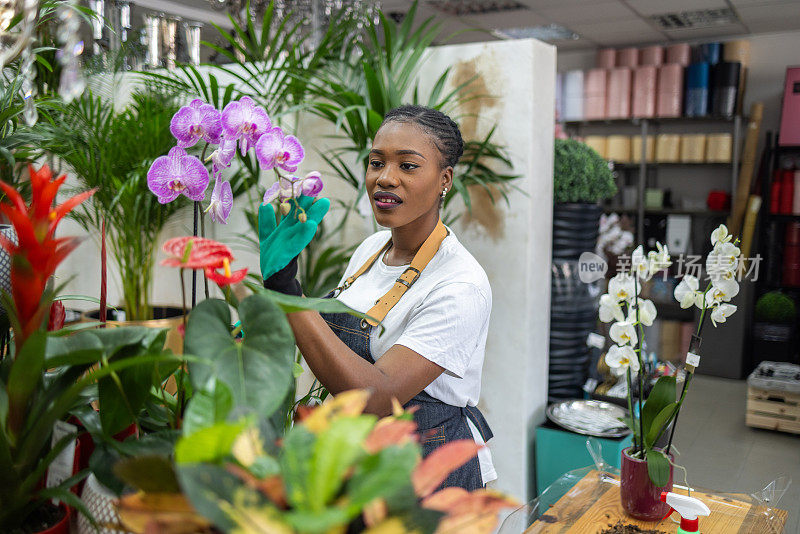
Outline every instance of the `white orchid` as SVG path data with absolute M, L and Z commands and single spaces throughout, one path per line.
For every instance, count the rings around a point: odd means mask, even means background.
M 711 305 L 715 305 L 730 301 L 734 297 L 739 293 L 739 285 L 734 279 L 718 279 L 712 281 L 712 286 L 708 292 L 706 298 L 707 302 Z
M 650 263 L 644 252 L 643 248 L 640 244 L 633 252 L 631 256 L 631 265 L 632 273 L 642 280 L 647 281 L 653 276 L 650 268 Z
M 638 314 L 638 320 L 645 326 L 652 326 L 653 323 L 657 316 L 657 311 L 655 305 L 651 300 L 643 299 L 639 299 L 638 302 L 639 307 Z M 629 312 L 628 322 L 635 323 L 636 321 L 636 310 L 632 308 Z
M 663 245 L 659 242 L 656 242 L 657 251 L 650 251 L 648 254 L 649 267 L 651 274 L 655 274 L 660 271 L 667 268 L 672 265 L 672 263 L 667 246 Z
M 682 309 L 686 309 L 697 303 L 702 301 L 702 292 L 698 291 L 699 286 L 699 282 L 696 277 L 689 275 L 684 275 L 681 281 L 675 289 L 674 294 L 675 299 L 680 303 Z
M 726 243 L 732 240 L 732 236 L 728 232 L 727 228 L 724 224 L 720 224 L 711 234 L 711 240 L 712 246 L 716 246 L 719 243 Z
M 608 287 L 610 296 L 618 301 L 631 301 L 636 295 L 637 285 L 634 280 L 633 277 L 626 273 L 619 273 L 610 280 Z
M 614 375 L 620 376 L 624 374 L 629 367 L 634 374 L 639 371 L 639 362 L 635 351 L 632 347 L 627 345 L 623 346 L 616 345 L 612 345 L 609 349 L 605 357 L 605 361 Z
M 722 323 L 726 322 L 726 319 L 732 315 L 737 310 L 737 306 L 731 304 L 723 303 L 713 308 L 711 315 L 711 320 L 716 328 L 717 323 Z
M 718 279 L 720 278 L 731 279 L 736 271 L 738 266 L 738 258 L 740 254 L 740 249 L 731 243 L 727 242 L 718 242 L 706 259 L 706 269 L 712 279 Z
M 610 328 L 609 334 L 612 340 L 619 345 L 624 345 L 629 344 L 634 346 L 638 343 L 638 338 L 635 327 L 631 321 L 622 321 L 613 324 Z
M 611 322 L 612 320 L 623 321 L 624 319 L 624 315 L 621 306 L 621 302 L 611 295 L 609 294 L 605 294 L 600 297 L 599 316 L 600 320 L 605 323 Z

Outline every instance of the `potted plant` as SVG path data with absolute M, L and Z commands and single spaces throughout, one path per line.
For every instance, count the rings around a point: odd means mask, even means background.
M 755 320 L 753 326 L 753 355 L 759 359 L 753 362 L 754 366 L 763 360 L 790 362 L 796 358 L 796 350 L 792 342 L 795 336 L 797 317 L 795 301 L 788 295 L 779 291 L 770 291 L 758 298 L 755 308 Z
M 608 163 L 586 144 L 573 139 L 554 139 L 554 200 L 553 259 L 577 260 L 582 252 L 595 250 L 601 212 L 600 201 L 609 198 L 615 194 L 617 189 Z
M 57 206 L 53 206 L 56 195 L 66 176 L 54 180 L 47 166 L 37 171 L 31 168 L 31 202 L 27 205 L 16 190 L 4 182 L 0 184 L 10 203 L 0 204 L 0 211 L 12 221 L 19 239 L 18 244 L 0 237 L 0 244 L 11 256 L 12 295 L 4 294 L 3 299 L 13 330 L 12 348 L 1 357 L 0 394 L 4 407 L 0 421 L 0 479 L 0 531 L 15 532 L 19 529 L 41 528 L 42 517 L 52 517 L 63 533 L 68 531 L 68 510 L 63 504 L 55 511 L 49 499 L 58 498 L 62 503 L 80 508 L 82 504 L 69 489 L 87 474 L 82 472 L 45 487 L 43 477 L 62 451 L 76 438 L 74 432 L 60 423 L 86 392 L 97 390 L 100 405 L 109 411 L 137 408 L 130 391 L 148 390 L 154 367 L 175 359 L 163 351 L 164 333 L 155 330 L 125 329 L 114 331 L 81 331 L 72 336 L 64 336 L 69 330 L 48 333 L 45 327 L 55 291 L 45 289 L 58 264 L 80 243 L 76 237 L 54 238 L 59 221 L 72 209 L 90 196 L 92 191 L 82 193 Z M 57 423 L 64 434 L 61 438 L 52 438 Z
M 665 516 L 669 508 L 660 499 L 661 491 L 671 491 L 673 476 L 673 463 L 670 451 L 678 416 L 696 368 L 699 364 L 702 329 L 709 317 L 715 327 L 736 311 L 736 306 L 729 302 L 738 294 L 739 250 L 723 224 L 711 233 L 712 251 L 708 254 L 705 264 L 708 280 L 705 289 L 701 290 L 699 279 L 685 274 L 673 293 L 682 308 L 697 307 L 702 311 L 685 360 L 683 386 L 679 396 L 676 389 L 676 376 L 661 376 L 655 383 L 646 399 L 641 394 L 633 400 L 633 380 L 637 379 L 639 392 L 646 391 L 645 384 L 648 379 L 642 355 L 644 327 L 652 325 L 658 314 L 653 302 L 639 297 L 642 283 L 672 264 L 667 247 L 657 243 L 657 250 L 645 254 L 642 245 L 636 248 L 630 258 L 630 264 L 609 281 L 607 293 L 600 297 L 599 320 L 611 324 L 609 334 L 614 344 L 606 352 L 605 361 L 617 376 L 625 376 L 628 387 L 627 398 L 629 413 L 624 422 L 633 430 L 633 445 L 622 452 L 620 498 L 626 512 L 637 519 L 655 521 Z M 657 445 L 663 435 L 668 435 L 667 446 L 661 449 Z

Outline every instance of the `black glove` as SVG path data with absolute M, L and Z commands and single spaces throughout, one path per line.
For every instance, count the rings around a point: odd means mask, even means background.
M 298 256 L 295 256 L 286 266 L 263 281 L 263 285 L 267 289 L 273 290 L 284 294 L 296 296 L 302 296 L 302 291 L 300 283 L 296 278 L 298 270 Z

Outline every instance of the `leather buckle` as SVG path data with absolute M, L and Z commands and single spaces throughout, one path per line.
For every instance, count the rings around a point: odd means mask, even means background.
M 404 271 L 395 281 L 404 285 L 409 288 L 417 281 L 421 274 L 419 270 L 413 267 L 407 267 Z M 409 282 L 402 279 L 402 276 L 406 274 L 410 270 L 415 272 L 414 278 Z

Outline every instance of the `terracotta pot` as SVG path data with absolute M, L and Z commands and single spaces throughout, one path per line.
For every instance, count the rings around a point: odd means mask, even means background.
M 662 491 L 671 492 L 673 481 L 673 468 L 670 463 L 669 479 L 666 486 L 660 487 L 654 485 L 648 474 L 646 461 L 634 458 L 628 455 L 630 447 L 623 450 L 622 454 L 620 495 L 623 507 L 628 514 L 634 518 L 645 521 L 659 521 L 666 515 L 670 508 L 666 503 L 661 502 L 660 497 Z
M 141 321 L 137 321 L 115 320 L 115 311 L 111 309 L 107 309 L 107 326 L 144 326 L 152 328 L 169 328 L 166 339 L 165 348 L 171 349 L 174 354 L 182 354 L 183 348 L 183 338 L 177 328 L 182 324 L 183 311 L 181 308 L 165 306 L 153 306 L 153 311 L 154 319 Z M 99 310 L 93 310 L 83 313 L 81 319 L 85 322 L 98 322 Z
M 65 512 L 63 518 L 50 528 L 38 532 L 37 534 L 70 534 L 71 509 L 63 504 L 65 503 L 61 503 L 57 506 Z

